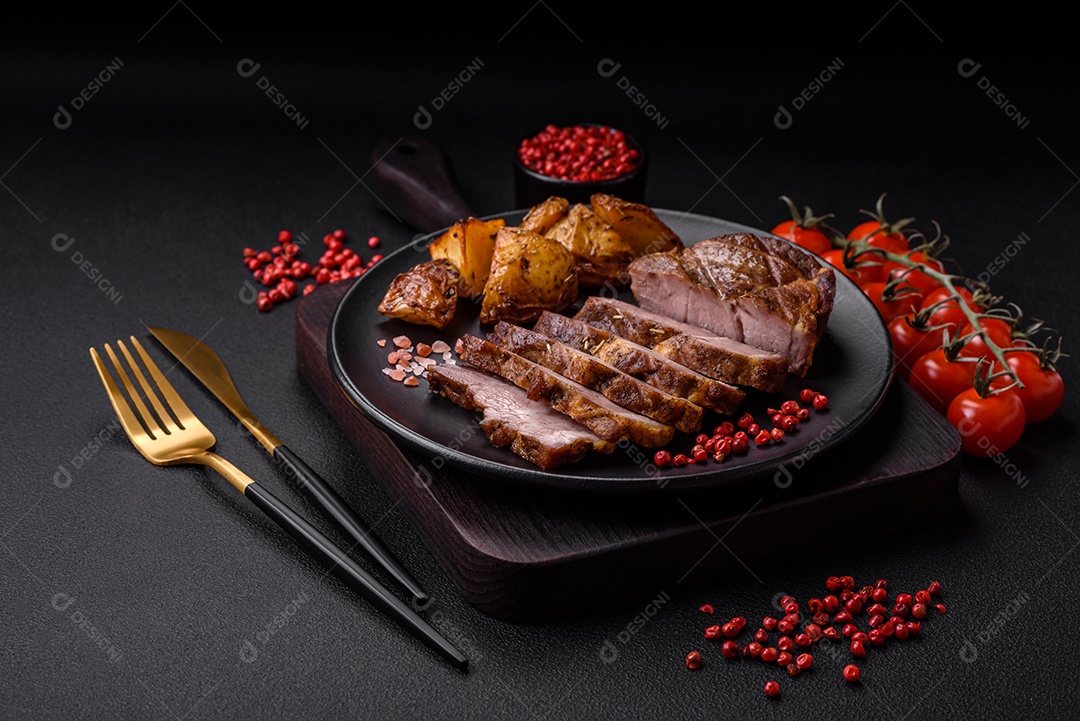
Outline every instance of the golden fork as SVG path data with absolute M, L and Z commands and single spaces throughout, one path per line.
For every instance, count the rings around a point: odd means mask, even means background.
M 461 669 L 467 668 L 467 658 L 443 637 L 409 606 L 395 596 L 315 527 L 225 459 L 211 451 L 216 442 L 214 435 L 189 409 L 136 338 L 131 336 L 130 341 L 153 381 L 152 385 L 123 341 L 116 341 L 119 350 L 154 411 L 149 409 L 132 382 L 120 359 L 108 343 L 103 347 L 126 392 L 126 397 L 114 380 L 96 349 L 91 348 L 90 353 L 116 413 L 131 442 L 146 459 L 159 466 L 190 464 L 208 466 L 220 474 L 293 537 L 295 541 L 368 601 L 409 630 L 431 648 Z

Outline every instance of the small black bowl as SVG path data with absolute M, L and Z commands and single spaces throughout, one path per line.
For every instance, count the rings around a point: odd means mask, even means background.
M 638 152 L 637 164 L 630 172 L 612 179 L 596 181 L 572 181 L 559 179 L 544 175 L 526 167 L 518 156 L 518 144 L 513 149 L 513 160 L 516 208 L 529 208 L 553 196 L 565 197 L 570 203 L 588 203 L 593 193 L 606 193 L 629 202 L 644 203 L 648 156 L 643 146 L 623 130 L 627 144 Z M 596 123 L 576 123 L 588 127 L 601 127 Z M 542 129 L 524 137 L 534 138 Z

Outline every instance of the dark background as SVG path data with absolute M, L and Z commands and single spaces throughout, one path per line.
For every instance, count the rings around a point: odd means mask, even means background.
M 12 21 L 0 59 L 0 223 L 5 235 L 1 436 L 6 472 L 0 507 L 0 714 L 14 718 L 261 718 L 302 716 L 379 718 L 802 717 L 844 713 L 885 717 L 1026 717 L 1075 712 L 1078 700 L 1068 618 L 1077 589 L 1076 400 L 1072 363 L 1062 363 L 1069 392 L 1059 416 L 1027 431 L 1007 466 L 965 460 L 959 510 L 947 522 L 881 538 L 871 517 L 853 520 L 847 544 L 817 548 L 792 537 L 790 556 L 736 574 L 678 592 L 604 665 L 597 652 L 646 606 L 641 599 L 569 622 L 517 627 L 485 617 L 463 603 L 418 536 L 299 379 L 294 365 L 294 303 L 265 316 L 241 301 L 243 246 L 268 247 L 282 227 L 317 238 L 340 226 L 358 242 L 374 233 L 389 252 L 414 237 L 367 188 L 371 150 L 381 138 L 421 132 L 452 157 L 464 194 L 480 214 L 514 209 L 509 156 L 521 134 L 547 122 L 600 121 L 629 129 L 652 150 L 648 203 L 768 228 L 786 217 L 782 193 L 851 227 L 884 191 L 891 214 L 938 222 L 953 239 L 950 255 L 976 276 L 1022 232 L 1032 239 L 992 280 L 993 290 L 1073 338 L 1079 208 L 1075 76 L 1064 19 L 970 12 L 950 18 L 911 3 L 868 5 L 845 15 L 792 14 L 775 7 L 705 17 L 689 7 L 594 11 L 547 3 L 425 11 L 407 5 L 381 17 L 310 5 L 284 13 L 254 8 L 235 18 L 186 2 L 113 17 L 45 11 Z M 86 349 L 141 331 L 143 322 L 207 334 L 260 419 L 353 501 L 436 597 L 435 611 L 474 652 L 471 672 L 456 673 L 330 579 L 266 519 L 209 471 L 152 468 L 120 434 Z M 773 594 L 816 595 L 825 576 L 844 573 L 910 588 L 941 580 L 951 614 L 928 625 L 925 639 L 875 657 L 860 688 L 839 681 L 839 662 L 825 661 L 770 702 L 759 691 L 768 673 L 757 664 L 716 664 L 689 674 L 680 658 L 700 641 L 702 601 L 754 618 L 770 611 Z M 316 513 L 220 407 L 180 372 L 175 385 L 217 435 L 219 450 L 310 516 Z M 781 131 L 772 118 L 837 57 L 844 68 Z M 60 130 L 52 117 L 116 57 L 124 67 Z M 484 66 L 420 132 L 412 117 L 478 57 Z M 311 122 L 299 130 L 254 84 L 264 74 Z M 1019 128 L 975 84 L 985 74 L 1030 121 Z M 660 129 L 615 84 L 625 74 L 670 122 Z M 69 258 L 77 249 L 123 297 L 114 304 Z M 263 643 L 256 636 L 289 607 L 297 611 Z M 243 79 L 235 69 L 244 57 L 262 63 L 257 76 Z M 615 78 L 596 72 L 604 57 L 622 63 Z M 970 79 L 956 69 L 965 57 L 983 64 Z M 76 239 L 65 253 L 50 246 L 58 232 Z M 258 645 L 255 662 L 241 660 L 245 643 Z

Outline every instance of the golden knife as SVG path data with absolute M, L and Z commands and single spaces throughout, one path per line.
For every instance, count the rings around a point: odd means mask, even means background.
M 352 510 L 341 496 L 312 469 L 257 420 L 242 398 L 224 364 L 219 357 L 208 345 L 193 337 L 176 330 L 147 326 L 152 335 L 196 377 L 247 429 L 276 461 L 284 466 L 314 498 L 319 505 L 376 561 L 412 594 L 415 604 L 421 608 L 428 602 L 428 595 L 385 545 L 372 532 L 370 527 Z

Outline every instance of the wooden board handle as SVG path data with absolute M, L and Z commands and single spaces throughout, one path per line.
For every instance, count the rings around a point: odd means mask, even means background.
M 475 214 L 460 193 L 448 158 L 436 144 L 417 136 L 405 136 L 398 139 L 385 139 L 372 152 L 374 193 L 402 221 L 425 233 L 436 231 Z

